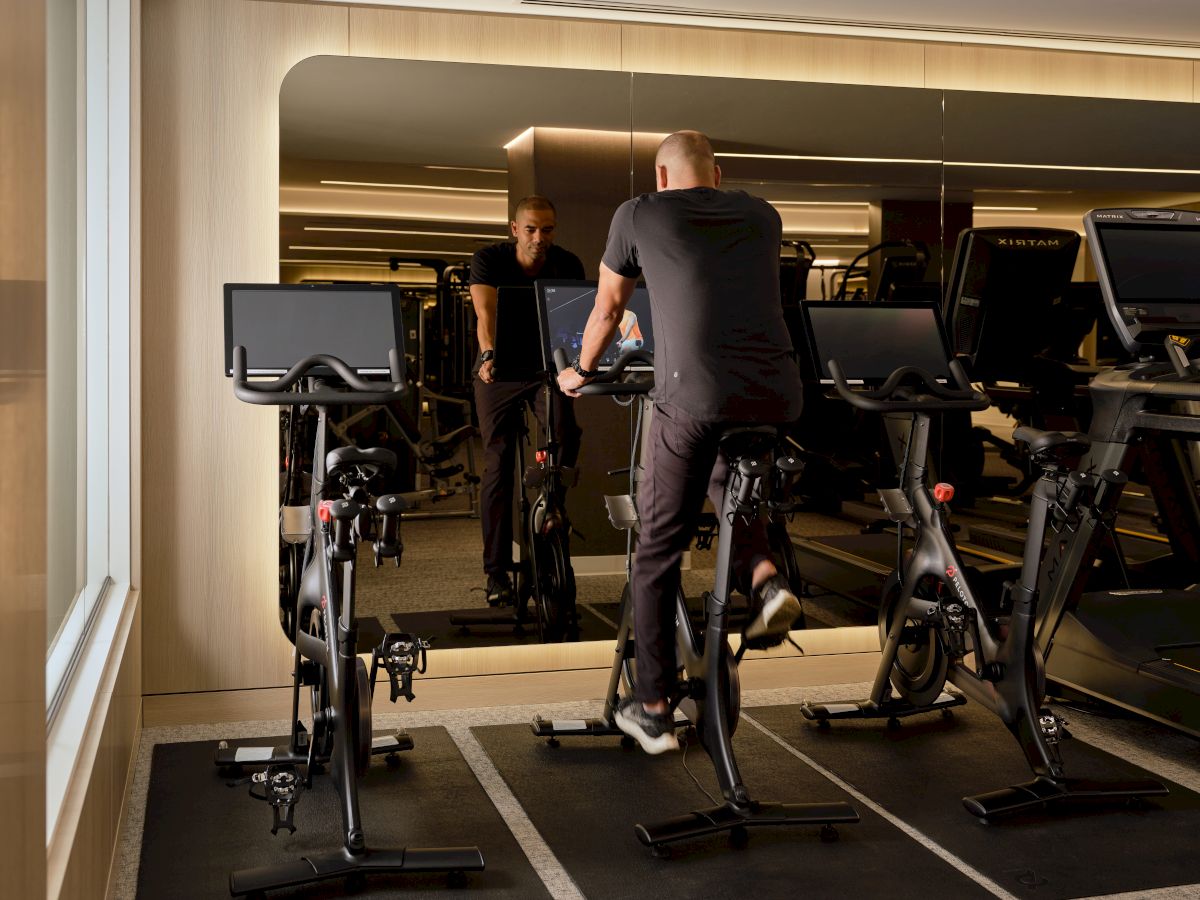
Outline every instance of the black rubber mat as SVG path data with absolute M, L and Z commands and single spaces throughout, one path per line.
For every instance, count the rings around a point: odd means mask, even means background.
M 682 753 L 651 757 L 638 750 L 622 750 L 618 738 L 564 738 L 557 750 L 532 735 L 527 726 L 497 726 L 472 729 L 540 833 L 588 900 L 657 897 L 746 897 L 755 900 L 895 896 L 895 881 L 919 888 L 923 896 L 966 898 L 989 896 L 985 891 L 870 811 L 860 809 L 861 823 L 839 826 L 840 841 L 822 844 L 816 826 L 751 829 L 748 847 L 735 850 L 727 837 L 718 835 L 671 845 L 669 859 L 656 859 L 635 837 L 633 824 L 658 821 L 712 805 L 685 771 Z M 851 801 L 845 793 L 745 722 L 734 737 L 743 776 L 756 799 L 787 802 Z M 686 764 L 710 793 L 716 793 L 715 778 L 708 757 L 697 745 L 687 752 Z
M 1195 852 L 1196 835 L 1200 832 L 1200 796 L 1168 782 L 1171 796 L 1114 807 L 1077 804 L 1065 812 L 1000 819 L 986 826 L 965 811 L 960 798 L 1028 781 L 1031 777 L 1018 745 L 995 716 L 976 704 L 956 708 L 950 720 L 937 715 L 907 718 L 899 729 L 889 732 L 884 721 L 835 721 L 827 732 L 802 717 L 798 706 L 760 708 L 747 711 L 761 724 L 1018 897 L 1067 898 L 1138 891 L 1174 885 L 1200 883 L 1200 859 Z M 1157 777 L 1078 740 L 1065 742 L 1063 752 L 1070 776 L 1108 779 Z
M 459 626 L 451 624 L 449 617 L 459 612 L 474 613 L 481 611 L 482 606 L 469 610 L 441 610 L 391 614 L 396 630 L 411 633 L 427 639 L 432 638 L 434 649 L 488 646 L 508 646 L 516 644 L 537 644 L 538 640 L 536 623 L 531 618 L 524 624 L 520 633 L 516 632 L 513 625 L 471 625 L 465 634 Z M 580 640 L 611 640 L 616 638 L 616 629 L 580 604 L 578 608 L 580 620 Z
M 158 745 L 154 748 L 136 896 L 150 900 L 229 897 L 229 870 L 297 860 L 306 853 L 333 851 L 340 845 L 341 822 L 337 794 L 328 776 L 319 776 L 295 809 L 296 834 L 271 835 L 271 807 L 247 797 L 247 784 L 230 788 L 213 765 L 214 741 Z M 411 731 L 416 746 L 392 769 L 378 756 L 360 783 L 360 804 L 368 846 L 376 848 L 478 846 L 484 857 L 486 870 L 468 874 L 467 895 L 503 898 L 547 897 L 544 886 L 444 728 L 422 728 Z M 458 894 L 447 890 L 447 877 L 438 873 L 370 876 L 360 897 L 381 898 L 446 897 Z M 345 896 L 346 884 L 340 879 L 321 884 L 269 893 L 270 898 L 324 898 Z M 260 739 L 229 742 L 236 745 L 273 743 Z

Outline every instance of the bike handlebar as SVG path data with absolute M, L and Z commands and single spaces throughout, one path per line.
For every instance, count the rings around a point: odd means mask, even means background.
M 256 383 L 249 382 L 245 346 L 235 346 L 233 352 L 234 392 L 238 399 L 255 405 L 276 405 L 283 406 L 333 404 L 369 404 L 386 403 L 399 397 L 407 387 L 402 375 L 398 353 L 395 348 L 389 350 L 390 381 L 372 381 L 360 377 L 357 372 L 341 359 L 325 354 L 317 354 L 304 358 L 291 367 L 284 375 L 270 382 Z M 290 390 L 316 368 L 330 369 L 347 384 L 349 391 L 323 387 L 305 391 Z
M 952 388 L 942 385 L 927 371 L 917 367 L 907 366 L 894 370 L 881 387 L 875 390 L 854 390 L 848 383 L 837 360 L 828 360 L 828 366 L 838 394 L 854 406 L 863 410 L 879 412 L 904 412 L 958 410 L 980 411 L 987 408 L 991 402 L 987 394 L 973 389 L 959 360 L 950 360 L 949 367 L 958 388 Z M 919 381 L 915 387 L 905 382 Z
M 653 380 L 633 382 L 619 380 L 627 374 L 628 367 L 634 363 L 653 364 L 654 358 L 650 351 L 642 349 L 634 349 L 622 353 L 611 367 L 578 389 L 579 394 L 596 395 L 637 395 L 648 394 L 653 388 Z M 564 348 L 556 348 L 552 354 L 558 373 L 570 368 L 570 361 Z

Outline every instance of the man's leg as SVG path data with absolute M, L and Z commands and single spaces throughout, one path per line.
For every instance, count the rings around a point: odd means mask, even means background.
M 637 708 L 624 712 L 636 721 L 643 713 L 665 717 L 668 697 L 677 680 L 676 647 L 676 598 L 680 581 L 680 561 L 692 538 L 716 454 L 716 442 L 709 429 L 678 412 L 656 409 L 649 430 L 643 476 L 636 501 L 641 521 L 631 587 L 635 626 L 637 673 L 633 702 Z M 645 728 L 669 729 L 669 740 L 656 746 L 669 750 L 674 743 L 673 725 L 646 721 Z M 650 752 L 662 752 L 649 746 L 635 730 L 634 734 Z
M 484 571 L 490 576 L 507 578 L 507 573 L 512 565 L 512 528 L 516 442 L 520 439 L 519 416 L 523 413 L 522 383 L 498 382 L 486 384 L 476 378 L 474 383 L 476 406 L 482 436 L 484 465 L 480 486 L 480 512 L 482 528 Z
M 771 555 L 765 524 L 761 516 L 756 516 L 744 527 L 735 529 L 731 551 L 731 572 L 734 585 L 750 598 L 752 615 L 744 630 L 745 638 L 765 646 L 776 646 L 784 640 L 791 625 L 801 615 L 802 607 L 787 581 L 779 574 Z M 729 466 L 723 454 L 718 454 L 708 487 L 708 496 L 719 516 L 722 512 Z
M 550 401 L 553 417 L 554 435 L 560 449 L 559 460 L 561 465 L 571 467 L 577 463 L 582 433 L 575 416 L 574 401 L 561 393 L 556 386 L 552 386 L 550 393 Z M 536 416 L 541 424 L 544 432 L 546 419 L 545 389 L 538 389 L 534 403 Z

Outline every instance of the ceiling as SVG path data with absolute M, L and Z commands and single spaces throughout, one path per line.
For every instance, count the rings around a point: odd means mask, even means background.
M 939 91 L 931 90 L 317 56 L 300 64 L 284 79 L 280 101 L 281 260 L 368 260 L 378 266 L 390 258 L 465 260 L 479 245 L 507 236 L 508 153 L 503 146 L 531 127 L 653 136 L 686 127 L 704 130 L 714 141 L 728 186 L 740 187 L 778 202 L 787 232 L 829 245 L 865 246 L 868 201 L 895 198 L 937 200 L 943 178 L 952 198 L 992 206 L 1037 206 L 1036 215 L 1076 224 L 1086 208 L 1122 202 L 1166 205 L 1200 196 L 1200 150 L 1185 136 L 1200 134 L 1200 105 Z M 630 191 L 648 190 L 649 160 L 631 161 Z M 977 224 L 1010 223 L 1013 211 L 977 214 Z

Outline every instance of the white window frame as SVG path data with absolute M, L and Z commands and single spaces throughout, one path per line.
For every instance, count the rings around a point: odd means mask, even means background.
M 83 0 L 80 61 L 84 110 L 81 125 L 81 274 L 86 355 L 86 580 L 47 656 L 47 838 L 52 838 L 97 703 L 100 684 L 118 640 L 128 629 L 132 591 L 131 462 L 133 458 L 131 408 L 133 380 L 131 357 L 132 287 L 138 283 L 135 267 L 139 249 L 134 202 L 139 186 L 131 137 L 136 133 L 131 104 L 138 88 L 134 23 L 140 0 Z

